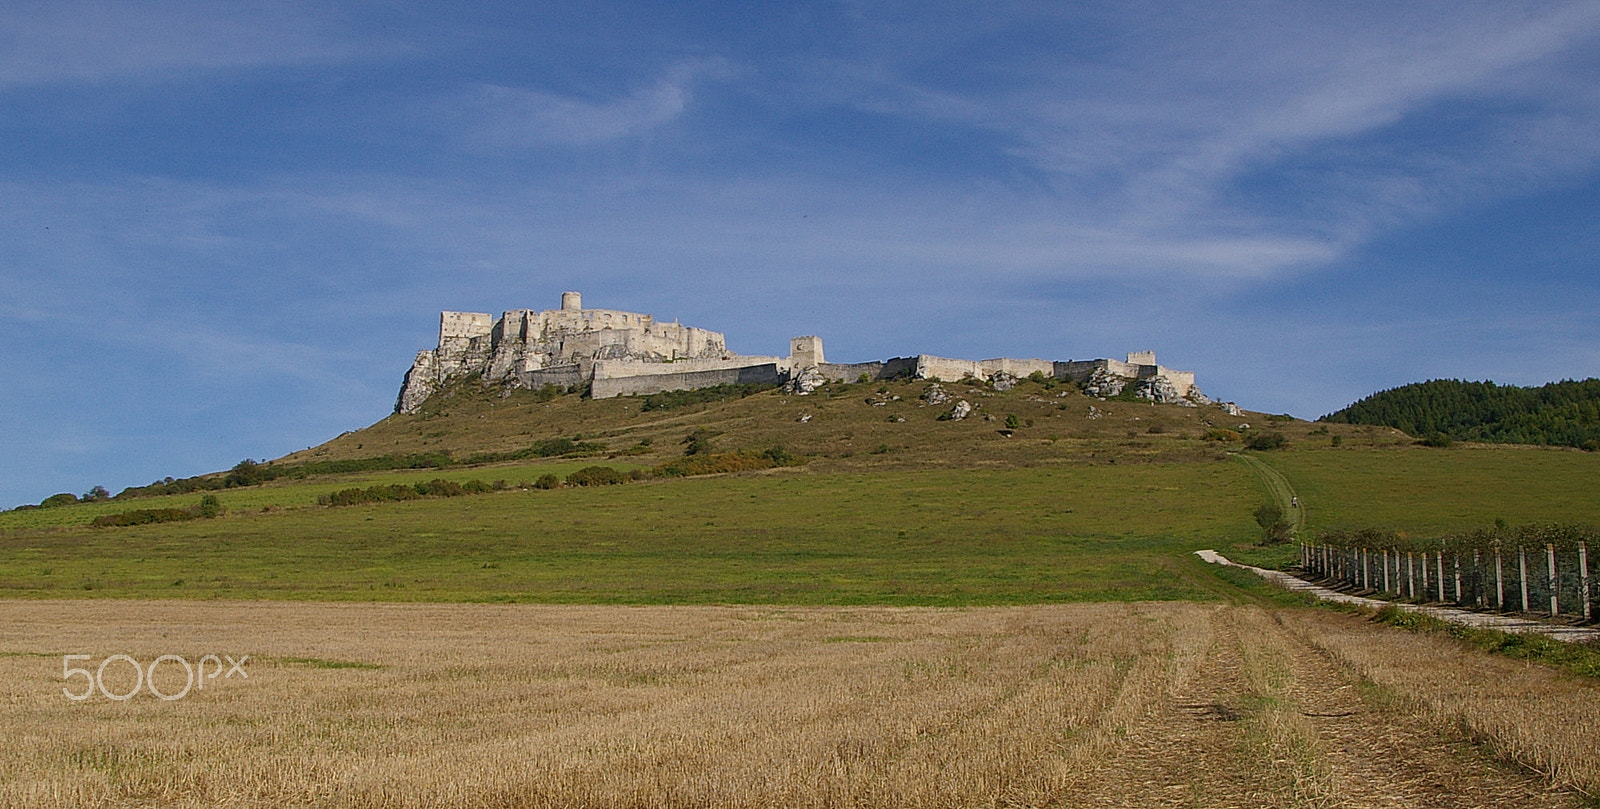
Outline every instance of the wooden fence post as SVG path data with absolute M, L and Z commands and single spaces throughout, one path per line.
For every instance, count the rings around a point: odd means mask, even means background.
M 1503 555 L 1502 550 L 1497 543 L 1495 550 L 1496 601 L 1496 610 L 1503 612 L 1505 609 L 1505 601 L 1503 575 Z
M 1421 570 L 1421 599 L 1426 600 L 1428 596 L 1429 586 L 1429 557 L 1428 553 L 1425 549 L 1422 553 L 1422 557 L 1420 566 Z M 1415 591 L 1412 597 L 1417 597 Z
M 1361 568 L 1361 585 L 1363 590 L 1370 590 L 1370 582 L 1369 559 L 1367 548 L 1360 548 Z
M 1578 544 L 1578 550 L 1580 581 L 1580 587 L 1583 617 L 1585 622 L 1592 621 L 1592 613 L 1590 579 L 1586 543 L 1581 540 Z
M 1406 551 L 1406 567 L 1407 579 L 1406 584 L 1407 596 L 1413 599 L 1416 597 L 1415 566 L 1414 554 L 1410 551 Z
M 1552 617 L 1559 615 L 1559 603 L 1558 592 L 1559 582 L 1554 545 L 1547 542 L 1546 553 L 1547 569 L 1548 573 L 1547 582 L 1549 589 L 1549 599 L 1550 613 Z
M 1473 550 L 1473 567 L 1475 586 L 1475 600 L 1478 607 L 1482 608 L 1487 606 L 1487 597 L 1484 582 L 1485 578 L 1481 564 L 1481 555 L 1478 549 Z
M 1438 548 L 1438 600 L 1441 604 L 1445 599 L 1445 548 Z
M 1455 603 L 1460 606 L 1465 606 L 1462 583 L 1461 558 L 1459 551 L 1453 555 L 1455 598 Z
M 1382 552 L 1381 562 L 1382 564 L 1382 579 L 1383 591 L 1387 593 L 1391 592 L 1389 562 L 1389 549 L 1385 548 Z
M 1521 601 L 1521 612 L 1526 613 L 1530 611 L 1526 550 L 1524 546 L 1518 545 L 1519 578 Z

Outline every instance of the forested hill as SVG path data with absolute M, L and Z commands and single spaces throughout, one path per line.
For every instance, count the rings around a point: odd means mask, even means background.
M 1600 379 L 1592 378 L 1580 381 L 1563 381 L 1536 387 L 1501 386 L 1491 382 L 1470 382 L 1455 380 L 1432 380 L 1378 392 L 1320 420 L 1329 422 L 1389 426 L 1419 437 L 1443 435 L 1455 440 L 1576 446 L 1591 450 L 1600 449 Z

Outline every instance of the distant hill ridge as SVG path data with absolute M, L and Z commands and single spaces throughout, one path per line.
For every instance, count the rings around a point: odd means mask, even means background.
M 1571 446 L 1600 451 L 1600 379 L 1591 378 L 1580 381 L 1566 380 L 1537 387 L 1524 387 L 1457 380 L 1432 380 L 1381 391 L 1319 420 L 1325 422 L 1390 426 L 1417 437 L 1446 436 L 1453 440 Z

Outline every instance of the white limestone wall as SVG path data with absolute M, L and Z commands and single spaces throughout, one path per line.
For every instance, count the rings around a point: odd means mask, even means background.
M 728 370 L 760 365 L 787 366 L 787 358 L 759 356 L 736 355 L 728 359 L 717 358 L 696 358 L 682 359 L 671 362 L 645 362 L 633 360 L 596 360 L 593 365 L 595 379 L 612 379 Z
M 1048 376 L 1054 376 L 1054 362 L 1040 359 L 1025 359 L 997 358 L 995 359 L 983 360 L 978 363 L 984 372 L 984 378 L 989 378 L 998 373 L 1005 373 L 1017 377 L 1024 378 L 1036 372 L 1040 372 Z

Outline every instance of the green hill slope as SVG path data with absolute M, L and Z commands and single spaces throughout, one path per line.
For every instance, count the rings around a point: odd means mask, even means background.
M 1379 425 L 1395 428 L 1417 437 L 1444 435 L 1454 440 L 1567 446 L 1600 449 L 1600 378 L 1580 381 L 1563 381 L 1530 388 L 1453 380 L 1433 380 L 1378 392 L 1320 420 L 1330 423 Z
M 1031 382 L 1006 391 L 946 382 L 949 402 L 927 402 L 929 382 L 838 385 L 806 397 L 770 390 L 716 400 L 626 398 L 600 401 L 523 391 L 504 396 L 468 384 L 447 392 L 417 415 L 396 416 L 285 458 L 97 502 L 0 512 L 0 597 L 240 598 L 621 603 L 997 604 L 1085 600 L 1238 598 L 1188 554 L 1206 546 L 1266 563 L 1251 512 L 1273 495 L 1254 467 L 1237 461 L 1247 435 L 1282 433 L 1284 448 L 1252 454 L 1298 493 L 1307 530 L 1375 524 L 1399 530 L 1469 529 L 1484 521 L 1600 520 L 1600 455 L 1569 450 L 1480 446 L 1429 450 L 1391 428 L 1304 422 L 1261 414 L 1088 398 L 1072 387 Z M 781 445 L 799 464 L 707 476 L 673 477 L 648 471 L 693 457 L 759 453 Z M 203 494 L 217 499 L 218 517 L 124 527 L 90 528 L 93 518 L 126 511 L 195 508 Z M 429 481 L 458 483 L 459 495 L 340 506 L 341 491 L 449 489 Z M 614 468 L 622 485 L 540 487 L 596 465 Z M 966 420 L 943 419 L 957 399 L 977 406 Z

